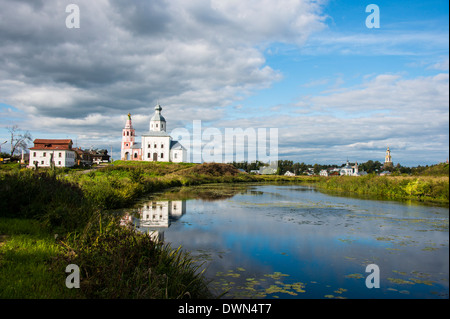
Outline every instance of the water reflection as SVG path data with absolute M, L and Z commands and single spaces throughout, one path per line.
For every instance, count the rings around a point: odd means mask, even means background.
M 136 212 L 133 214 L 126 213 L 122 219 L 122 224 L 130 223 L 139 231 L 147 233 L 155 240 L 162 241 L 164 240 L 164 229 L 169 228 L 172 222 L 174 222 L 181 218 L 186 212 L 186 200 L 160 200 L 158 201 L 152 200 L 139 205 Z
M 212 280 L 211 288 L 219 294 L 226 290 L 230 290 L 226 297 L 265 298 L 341 298 L 448 298 L 448 208 L 408 205 L 396 202 L 368 200 L 327 195 L 311 187 L 294 185 L 207 185 L 200 187 L 193 187 L 161 194 L 140 204 L 134 215 L 127 217 L 137 228 L 176 247 L 180 246 L 207 263 L 206 275 Z M 380 289 L 368 289 L 365 285 L 365 265 L 376 263 L 382 271 Z

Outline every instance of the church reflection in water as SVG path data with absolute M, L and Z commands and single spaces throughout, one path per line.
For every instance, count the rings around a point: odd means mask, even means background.
M 132 215 L 126 214 L 122 219 L 122 224 L 124 225 L 130 223 L 134 226 L 136 230 L 147 233 L 155 240 L 160 241 L 164 241 L 164 229 L 170 227 L 171 223 L 174 222 L 183 216 L 186 212 L 186 200 L 175 200 L 173 201 L 149 201 L 139 206 L 136 213 Z

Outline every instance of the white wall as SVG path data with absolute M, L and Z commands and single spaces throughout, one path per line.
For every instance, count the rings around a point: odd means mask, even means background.
M 50 167 L 51 154 L 53 154 L 53 161 L 56 167 L 71 167 L 75 165 L 76 156 L 74 151 L 62 150 L 30 150 L 29 167 L 35 167 L 33 162 L 38 161 L 38 167 Z
M 153 154 L 157 152 L 157 161 L 161 161 L 166 162 L 170 161 L 170 137 L 160 137 L 142 136 L 142 147 L 143 151 L 142 158 L 145 161 L 153 161 Z

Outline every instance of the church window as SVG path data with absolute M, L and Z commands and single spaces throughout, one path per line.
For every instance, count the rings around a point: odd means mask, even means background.
M 129 136 L 129 132 L 127 130 L 127 136 Z

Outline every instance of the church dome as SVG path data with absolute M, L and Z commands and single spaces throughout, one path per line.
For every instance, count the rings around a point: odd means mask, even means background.
M 155 106 L 155 113 L 151 119 L 151 121 L 166 121 L 164 117 L 161 114 L 162 107 L 159 104 Z

